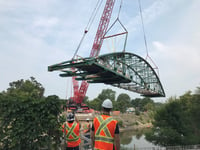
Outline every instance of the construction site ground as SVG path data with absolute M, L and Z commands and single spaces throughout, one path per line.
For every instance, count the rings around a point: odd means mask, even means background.
M 121 113 L 118 115 L 112 115 L 118 122 L 120 127 L 120 131 L 122 132 L 128 130 L 135 130 L 147 128 L 151 128 L 152 127 L 151 113 L 149 112 L 144 112 L 139 114 L 141 115 L 135 115 L 134 111 L 133 113 Z M 90 121 L 91 124 L 93 120 L 93 118 L 100 114 L 92 113 L 76 113 L 76 115 L 79 120 L 81 124 L 85 124 L 87 117 Z M 63 115 L 66 115 L 67 113 L 68 112 L 64 112 Z

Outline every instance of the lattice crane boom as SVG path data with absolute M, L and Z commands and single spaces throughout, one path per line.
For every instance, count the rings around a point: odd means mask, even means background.
M 90 55 L 90 57 L 94 57 L 98 56 L 103 43 L 103 38 L 107 30 L 110 20 L 112 12 L 114 6 L 115 0 L 107 0 L 105 5 L 103 13 L 100 20 L 98 28 L 96 34 L 93 44 L 92 49 Z M 75 80 L 75 77 L 73 77 L 72 82 L 73 80 L 74 94 L 74 101 L 79 104 L 81 104 L 86 94 L 88 87 L 89 83 L 88 85 L 87 81 L 82 81 L 79 91 L 77 91 L 77 82 L 79 82 Z
M 92 49 L 90 55 L 90 57 L 95 57 L 99 55 L 100 50 L 103 43 L 103 38 L 107 30 L 110 20 L 112 12 L 114 6 L 115 0 L 107 0 L 103 13 L 101 17 L 99 25 L 97 31 L 94 41 Z

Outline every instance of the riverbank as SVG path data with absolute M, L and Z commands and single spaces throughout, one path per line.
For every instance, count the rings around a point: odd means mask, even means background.
M 147 113 L 147 112 L 145 113 L 141 113 L 140 115 L 136 115 L 133 113 L 127 113 L 121 114 L 117 116 L 112 116 L 117 120 L 118 120 L 119 125 L 120 127 L 120 131 L 122 132 L 130 130 L 139 130 L 147 128 L 151 128 L 152 126 L 152 124 L 151 113 Z

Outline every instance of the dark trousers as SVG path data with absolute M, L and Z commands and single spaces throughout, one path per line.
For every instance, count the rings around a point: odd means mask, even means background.
M 89 149 L 89 145 L 87 145 L 83 147 L 86 149 Z M 85 138 L 86 136 L 89 140 L 90 138 L 90 133 L 89 135 L 85 135 Z M 88 143 L 88 141 L 84 140 L 84 144 Z
M 79 150 L 79 146 L 75 147 L 66 147 L 66 150 Z

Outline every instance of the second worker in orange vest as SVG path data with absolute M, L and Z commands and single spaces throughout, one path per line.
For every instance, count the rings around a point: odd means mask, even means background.
M 113 108 L 111 100 L 107 99 L 102 103 L 102 108 L 103 114 L 99 116 L 94 118 L 92 128 L 91 137 L 92 143 L 92 147 L 96 150 L 120 150 L 120 142 L 119 133 L 119 129 L 117 121 L 110 116 L 110 112 L 112 109 Z
M 67 122 L 65 122 L 62 126 L 62 131 L 64 132 L 65 136 L 64 135 L 66 142 L 66 150 L 79 150 L 79 146 L 81 142 L 80 137 L 80 131 L 81 125 L 80 125 L 78 120 L 76 116 L 72 113 L 68 113 L 67 116 Z M 74 121 L 75 120 L 77 121 Z

